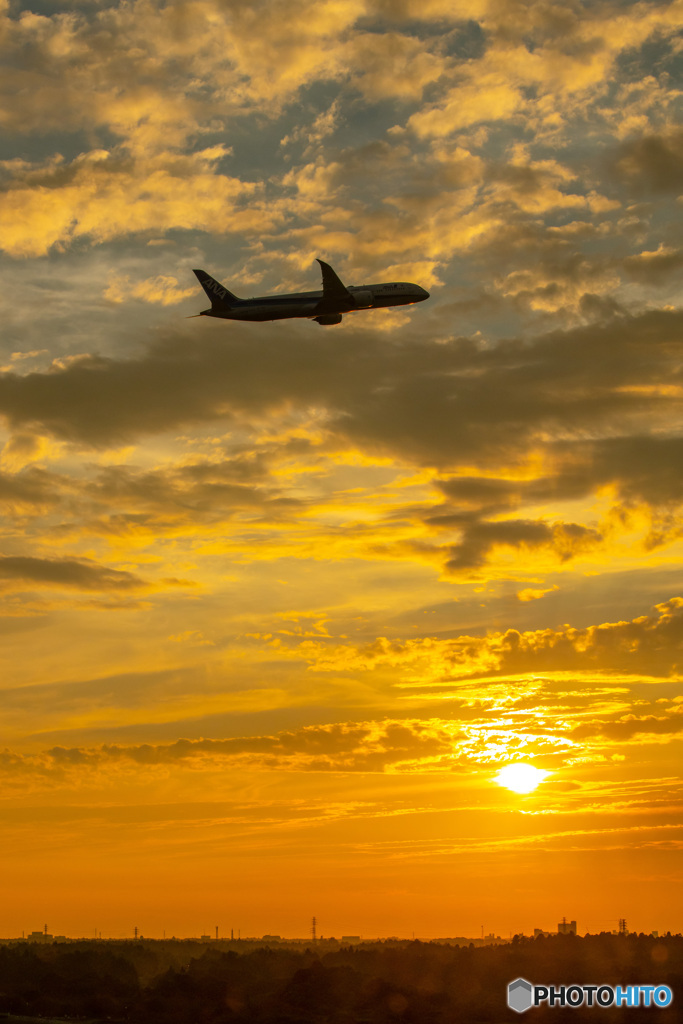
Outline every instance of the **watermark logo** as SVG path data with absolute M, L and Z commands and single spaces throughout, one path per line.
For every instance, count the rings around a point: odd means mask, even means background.
M 535 985 L 523 978 L 519 978 L 508 985 L 507 1001 L 508 1007 L 518 1013 L 522 1013 L 531 1008 L 543 1005 L 577 1008 L 583 1006 L 594 1007 L 656 1007 L 663 1008 L 669 1006 L 673 999 L 673 992 L 669 986 L 648 984 L 640 985 L 615 986 L 603 985 Z
M 533 985 L 521 977 L 508 985 L 508 1006 L 517 1012 L 521 1013 L 529 1009 L 533 1004 Z

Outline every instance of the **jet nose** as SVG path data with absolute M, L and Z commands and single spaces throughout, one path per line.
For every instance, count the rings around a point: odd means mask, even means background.
M 430 298 L 430 293 L 423 288 L 419 287 L 420 300 L 425 300 Z

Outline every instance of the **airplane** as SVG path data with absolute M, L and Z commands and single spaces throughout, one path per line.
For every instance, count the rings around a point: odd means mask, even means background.
M 318 259 L 322 273 L 322 290 L 289 294 L 278 294 L 242 300 L 200 268 L 193 271 L 211 302 L 211 307 L 194 316 L 210 316 L 229 320 L 252 321 L 268 321 L 293 318 L 309 318 L 322 325 L 335 325 L 341 323 L 343 314 L 359 310 L 417 303 L 429 299 L 429 293 L 418 285 L 404 282 L 396 282 L 346 287 L 329 264 Z

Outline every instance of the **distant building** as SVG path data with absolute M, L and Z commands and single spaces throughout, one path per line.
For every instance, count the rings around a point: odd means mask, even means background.
M 357 935 L 343 935 L 340 940 L 344 943 L 357 943 L 361 941 L 361 937 Z
M 557 934 L 577 934 L 577 925 L 576 921 L 566 921 L 566 918 L 563 918 L 562 922 L 558 923 L 557 930 Z
M 534 938 L 541 936 L 546 937 L 550 937 L 553 933 L 536 928 L 534 930 Z
M 282 941 L 281 936 L 276 935 L 267 934 L 262 936 L 262 941 Z
M 30 933 L 27 937 L 28 941 L 35 942 L 53 942 L 53 936 L 46 931 L 34 931 Z

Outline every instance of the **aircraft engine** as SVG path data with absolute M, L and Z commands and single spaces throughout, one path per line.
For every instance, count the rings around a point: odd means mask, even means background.
M 373 302 L 373 293 L 369 290 L 364 289 L 352 292 L 356 308 L 366 308 L 372 306 Z
M 327 314 L 314 317 L 315 321 L 322 325 L 335 325 L 342 322 L 342 314 Z

